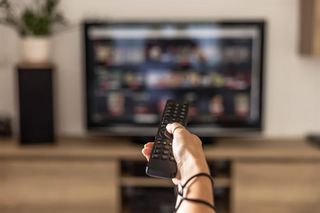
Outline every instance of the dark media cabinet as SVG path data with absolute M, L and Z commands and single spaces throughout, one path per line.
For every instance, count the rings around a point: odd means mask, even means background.
M 85 213 L 89 212 L 96 213 L 102 212 L 115 213 L 159 213 L 170 213 L 174 201 L 172 183 L 168 181 L 146 177 L 144 171 L 146 163 L 140 152 L 142 146 L 130 143 L 125 139 L 111 138 L 94 139 L 90 138 L 74 139 L 59 139 L 56 146 L 18 146 L 17 142 L 12 140 L 0 141 L 0 212 L 13 213 L 36 212 L 58 212 L 63 213 L 70 212 Z M 320 192 L 320 150 L 313 147 L 302 140 L 264 139 L 236 140 L 220 141 L 213 145 L 205 146 L 206 155 L 211 169 L 216 180 L 215 191 L 216 205 L 219 213 L 277 213 L 320 212 L 319 196 Z

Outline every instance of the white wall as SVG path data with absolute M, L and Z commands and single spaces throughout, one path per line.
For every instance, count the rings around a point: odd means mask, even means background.
M 213 19 L 258 18 L 267 20 L 268 25 L 266 65 L 265 128 L 265 135 L 270 136 L 301 136 L 310 131 L 320 131 L 320 73 L 320 59 L 304 58 L 298 55 L 298 25 L 299 15 L 298 0 L 175 0 L 163 0 L 159 1 L 141 0 L 92 0 L 88 1 L 80 0 L 62 0 L 62 7 L 72 24 L 68 30 L 53 37 L 54 60 L 58 68 L 56 75 L 57 126 L 60 134 L 80 135 L 85 133 L 83 125 L 83 98 L 82 53 L 79 23 L 85 18 L 140 19 L 174 20 Z M 0 111 L 6 111 L 16 116 L 13 97 L 14 91 L 12 66 L 0 67 Z M 10 47 L 14 48 L 18 38 L 9 35 L 7 40 L 11 43 Z M 3 50 L 1 45 L 0 54 Z M 15 54 L 9 54 L 11 57 Z M 13 61 L 10 57 L 9 61 Z
M 12 30 L 7 28 L 0 25 L 0 114 L 4 114 L 8 115 L 12 117 L 16 120 L 17 113 L 16 112 L 16 97 L 15 93 L 16 89 L 15 78 L 15 74 L 12 69 L 13 64 L 15 64 L 17 52 L 17 37 L 16 33 Z

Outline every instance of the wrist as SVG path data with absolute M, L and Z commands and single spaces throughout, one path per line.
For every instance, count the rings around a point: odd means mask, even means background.
M 185 158 L 185 160 L 179 165 L 181 180 L 183 184 L 187 179 L 196 174 L 201 173 L 205 173 L 210 174 L 210 173 L 205 157 L 196 157 L 198 158 L 192 157 L 187 157 L 189 158 Z
M 184 183 L 178 186 L 178 193 L 176 209 L 179 209 L 180 206 L 184 200 L 188 201 L 189 203 L 181 207 L 186 210 L 186 205 L 190 206 L 191 203 L 196 203 L 205 205 L 209 207 L 215 211 L 215 208 L 213 196 L 213 180 L 211 176 L 209 174 L 205 173 L 198 173 L 194 175 L 193 175 Z M 185 211 L 180 211 L 183 212 Z

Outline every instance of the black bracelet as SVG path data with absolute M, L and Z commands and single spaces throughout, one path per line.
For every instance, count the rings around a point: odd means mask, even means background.
M 214 186 L 214 182 L 213 179 L 210 174 L 204 173 L 199 173 L 195 175 L 194 175 L 187 180 L 183 185 L 180 185 L 181 189 L 181 191 L 179 191 L 178 186 L 178 184 L 175 188 L 176 195 L 178 195 L 182 197 L 182 198 L 176 208 L 175 207 L 174 213 L 176 213 L 180 207 L 183 201 L 185 200 L 191 202 L 203 204 L 209 207 L 213 210 L 216 211 L 216 207 L 208 202 L 203 200 L 198 199 L 194 199 L 188 198 L 183 196 L 183 191 L 184 189 L 191 180 L 197 177 L 202 176 L 207 177 L 210 179 L 212 186 L 212 190 Z

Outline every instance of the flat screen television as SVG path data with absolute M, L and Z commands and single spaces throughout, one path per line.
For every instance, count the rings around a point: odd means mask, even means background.
M 116 22 L 88 21 L 83 24 L 85 59 L 86 105 L 86 124 L 89 131 L 111 135 L 126 136 L 151 136 L 156 134 L 160 116 L 167 99 L 176 99 L 186 101 L 190 103 L 188 128 L 194 133 L 204 137 L 209 136 L 236 136 L 240 134 L 257 133 L 262 131 L 263 70 L 265 21 L 241 21 L 172 22 Z

